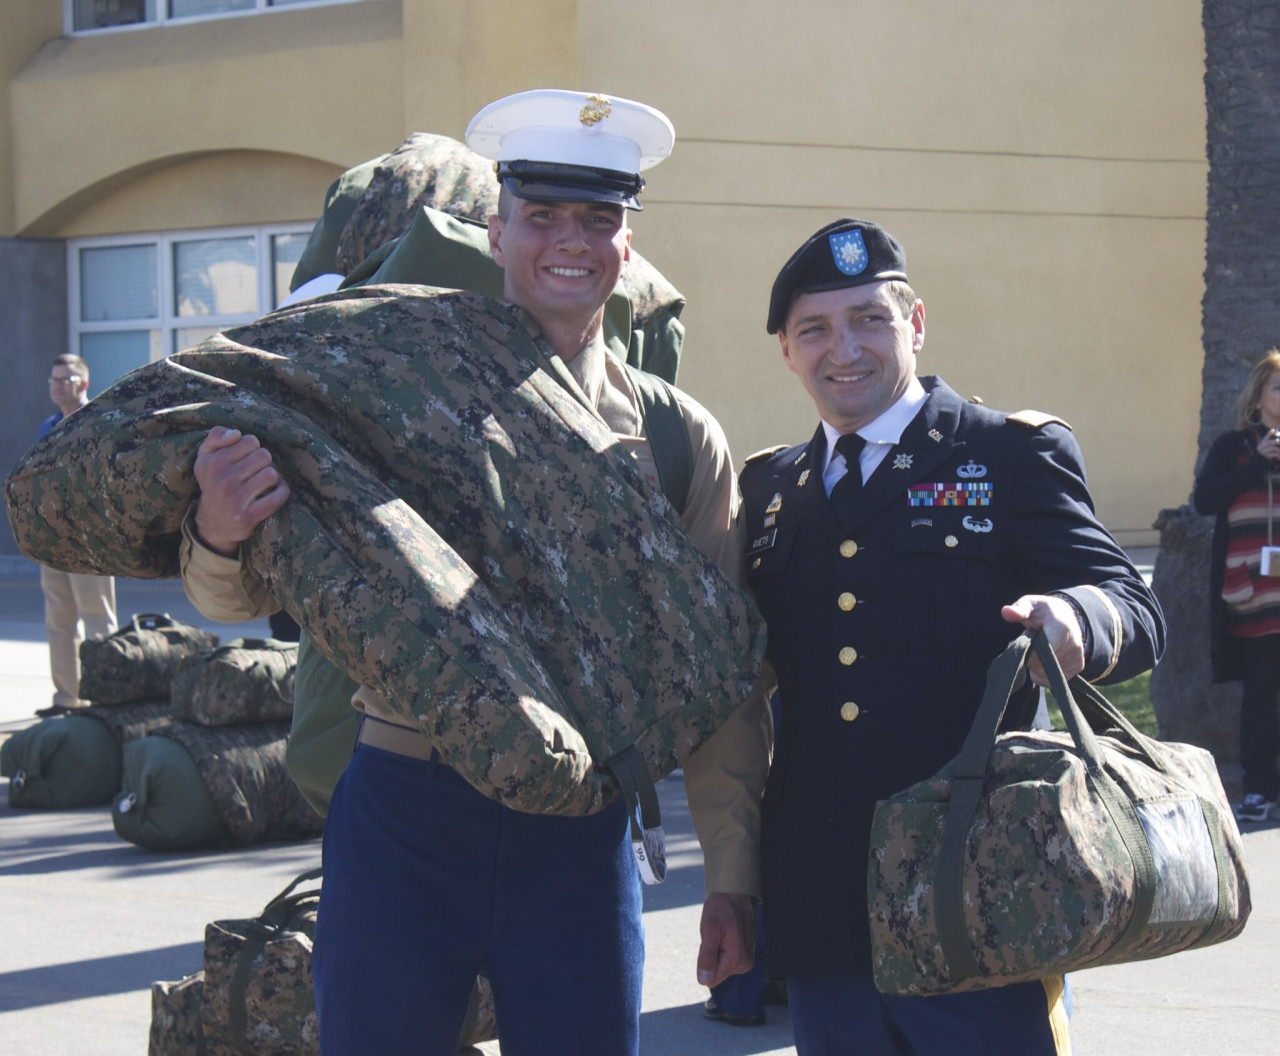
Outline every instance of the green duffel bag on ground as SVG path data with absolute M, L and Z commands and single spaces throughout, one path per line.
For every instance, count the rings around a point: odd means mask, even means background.
M 122 706 L 84 708 L 81 714 L 52 717 L 16 733 L 0 745 L 0 775 L 10 778 L 8 797 L 12 807 L 65 809 L 109 803 L 122 784 L 122 746 L 169 722 L 167 700 Z
M 298 659 L 298 643 L 259 638 L 238 638 L 207 652 L 181 658 L 171 682 L 172 713 L 174 721 L 206 726 L 227 726 L 251 723 L 290 721 L 293 709 L 295 671 Z
M 156 736 L 132 744 L 126 753 L 122 791 L 116 798 L 113 819 L 117 833 L 129 841 L 155 850 L 175 850 L 311 838 L 320 834 L 324 822 L 307 803 L 287 773 L 284 755 L 288 732 L 287 723 L 261 723 L 217 728 L 175 722 Z
M 131 743 L 124 749 L 122 785 L 113 800 L 112 822 L 117 835 L 133 844 L 153 850 L 171 851 L 224 846 L 232 841 L 194 760 L 182 744 L 165 736 L 150 736 Z
M 106 638 L 84 641 L 80 648 L 81 676 L 79 696 L 96 704 L 116 704 L 170 697 L 170 682 L 182 657 L 216 648 L 219 642 L 218 636 L 172 618 L 166 614 L 136 614 L 128 624 Z

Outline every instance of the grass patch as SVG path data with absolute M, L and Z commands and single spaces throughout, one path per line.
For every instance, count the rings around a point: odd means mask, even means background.
M 1097 687 L 1103 695 L 1143 733 L 1154 738 L 1158 736 L 1156 716 L 1150 699 L 1149 688 L 1150 672 L 1146 672 L 1123 683 Z M 1048 701 L 1050 715 L 1054 729 L 1065 729 L 1065 724 L 1057 706 L 1050 695 Z

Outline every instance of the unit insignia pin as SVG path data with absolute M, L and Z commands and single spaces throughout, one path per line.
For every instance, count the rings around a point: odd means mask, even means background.
M 806 484 L 810 474 L 810 470 L 806 468 L 801 474 L 797 482 L 797 487 L 802 487 Z
M 931 429 L 927 434 L 934 442 L 941 442 L 943 438 L 942 433 L 936 429 Z
M 910 469 L 913 461 L 913 455 L 905 453 L 901 453 L 895 456 L 892 468 L 896 470 Z
M 782 502 L 782 497 L 780 493 L 776 493 L 767 507 L 765 513 L 768 514 L 776 513 L 781 510 Z

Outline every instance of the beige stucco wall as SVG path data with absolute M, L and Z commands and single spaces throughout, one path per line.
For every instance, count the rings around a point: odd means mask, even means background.
M 470 114 L 493 97 L 535 86 L 578 87 L 641 98 L 670 114 L 679 135 L 673 158 L 651 173 L 646 212 L 636 217 L 636 245 L 688 295 L 689 346 L 680 381 L 720 416 L 739 460 L 756 447 L 809 435 L 814 412 L 762 327 L 768 290 L 781 261 L 814 229 L 841 214 L 874 217 L 901 237 L 929 318 L 922 366 L 993 405 L 1050 409 L 1077 427 L 1102 515 L 1127 544 L 1151 543 L 1157 510 L 1183 502 L 1189 487 L 1198 409 L 1205 194 L 1203 56 L 1199 0 L 974 0 L 904 0 L 889 6 L 838 0 L 702 0 L 589 0 L 378 0 L 63 39 L 49 0 L 7 0 L 0 22 L 0 235 L 59 237 L 311 219 L 330 180 L 344 167 L 394 147 L 413 129 L 460 135 Z

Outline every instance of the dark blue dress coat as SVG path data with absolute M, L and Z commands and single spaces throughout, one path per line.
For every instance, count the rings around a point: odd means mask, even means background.
M 1064 593 L 1086 622 L 1087 679 L 1122 681 L 1152 666 L 1163 647 L 1164 623 L 1157 603 L 1126 555 L 1096 518 L 1078 446 L 1066 425 L 1033 412 L 1013 416 L 963 400 L 940 379 L 924 377 L 929 399 L 861 490 L 852 521 L 840 523 L 821 482 L 826 437 L 820 427 L 808 443 L 752 457 L 741 476 L 748 543 L 745 574 L 769 626 L 769 653 L 780 689 L 781 715 L 763 814 L 764 899 L 769 971 L 777 977 L 870 972 L 865 880 L 870 824 L 876 801 L 934 773 L 958 751 L 981 698 L 988 664 L 1022 629 L 1001 619 L 1001 607 L 1026 593 Z M 1025 725 L 1034 713 L 1034 694 L 1026 693 L 1005 720 Z

